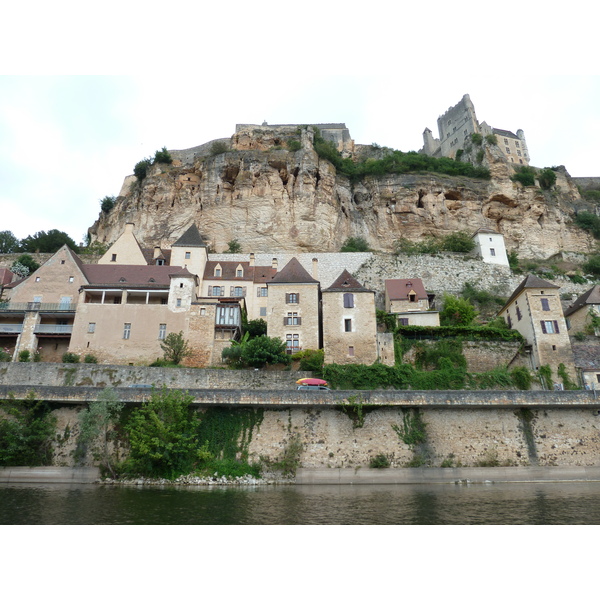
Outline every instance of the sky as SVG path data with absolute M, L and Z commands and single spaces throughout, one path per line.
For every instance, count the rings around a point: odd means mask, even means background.
M 593 61 L 597 54 L 593 7 L 589 2 L 503 2 L 501 11 L 470 0 L 455 6 L 433 0 L 416 9 L 397 2 L 374 0 L 368 4 L 309 0 L 299 5 L 263 0 L 208 6 L 198 2 L 107 1 L 101 4 L 64 1 L 45 3 L 35 0 L 25 6 L 4 8 L 6 29 L 0 41 L 0 171 L 0 230 L 10 230 L 20 239 L 41 230 L 60 229 L 79 243 L 98 216 L 102 197 L 117 195 L 135 163 L 161 148 L 184 149 L 234 134 L 236 123 L 345 123 L 357 144 L 375 143 L 404 151 L 421 149 L 423 129 L 428 126 L 437 138 L 437 118 L 469 93 L 479 120 L 499 129 L 524 130 L 533 166 L 565 165 L 571 176 L 600 176 L 596 142 L 600 137 L 600 73 Z

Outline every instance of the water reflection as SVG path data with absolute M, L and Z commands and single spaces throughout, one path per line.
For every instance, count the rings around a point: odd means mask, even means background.
M 0 524 L 9 524 L 334 524 L 600 524 L 600 483 L 545 483 L 540 484 L 442 485 L 332 486 L 301 486 L 238 488 L 108 487 L 89 485 L 26 485 L 0 484 Z

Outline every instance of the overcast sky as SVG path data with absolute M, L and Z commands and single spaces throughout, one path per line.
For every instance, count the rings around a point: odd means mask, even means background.
M 524 129 L 533 166 L 565 165 L 571 176 L 600 176 L 597 143 L 600 138 L 600 77 L 593 61 L 598 55 L 592 3 L 503 2 L 501 14 L 472 1 L 456 4 L 429 2 L 414 10 L 398 2 L 373 1 L 359 6 L 345 2 L 310 1 L 290 5 L 275 1 L 231 2 L 208 8 L 202 3 L 104 2 L 100 5 L 58 1 L 53 3 L 33 2 L 5 9 L 0 84 L 0 230 L 11 230 L 18 238 L 53 228 L 65 231 L 78 243 L 98 216 L 101 198 L 119 193 L 124 177 L 132 172 L 134 164 L 160 148 L 183 149 L 233 134 L 237 123 L 304 123 L 345 122 L 356 144 L 376 143 L 405 151 L 420 149 L 424 127 L 429 127 L 437 138 L 437 118 L 469 92 L 479 120 L 501 129 Z

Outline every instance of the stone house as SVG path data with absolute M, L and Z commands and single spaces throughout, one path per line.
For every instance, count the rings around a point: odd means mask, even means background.
M 580 332 L 585 332 L 587 328 L 591 326 L 593 317 L 600 317 L 600 285 L 596 285 L 576 299 L 564 312 L 569 331 L 573 333 Z M 600 336 L 600 328 L 595 328 L 594 332 L 596 336 Z
M 491 229 L 485 228 L 481 228 L 471 237 L 475 243 L 477 254 L 482 257 L 483 262 L 490 264 L 497 264 L 509 267 L 509 263 L 503 235 Z
M 385 310 L 389 313 L 396 314 L 399 325 L 439 326 L 439 312 L 431 310 L 434 298 L 434 294 L 428 294 L 421 279 L 417 278 L 410 279 L 386 279 L 384 283 L 385 287 Z
M 574 359 L 566 324 L 558 291 L 561 287 L 530 274 L 521 283 L 515 290 L 498 315 L 504 318 L 510 328 L 518 330 L 526 340 L 526 351 L 530 353 L 531 367 L 536 371 L 541 366 L 547 365 L 551 367 L 554 379 L 558 381 L 556 374 L 560 364 L 564 364 L 567 371 L 571 377 L 575 377 Z
M 349 364 L 357 363 L 366 364 L 372 364 L 378 359 L 377 330 L 375 299 L 375 292 L 367 289 L 356 280 L 348 271 L 344 270 L 335 282 L 322 292 L 322 303 L 323 345 L 326 363 Z

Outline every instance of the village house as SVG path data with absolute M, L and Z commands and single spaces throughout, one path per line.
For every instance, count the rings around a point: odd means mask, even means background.
M 385 287 L 385 311 L 396 315 L 399 325 L 440 326 L 439 311 L 431 310 L 435 295 L 427 293 L 421 279 L 417 278 L 410 279 L 386 279 L 384 283 Z
M 594 325 L 594 319 L 600 319 L 600 286 L 596 285 L 576 299 L 564 312 L 569 331 L 573 333 L 580 332 L 585 332 L 591 329 L 597 337 L 600 335 L 600 327 Z
M 530 353 L 532 369 L 537 370 L 543 365 L 551 366 L 554 380 L 559 381 L 556 376 L 559 366 L 563 363 L 571 379 L 576 377 L 572 350 L 558 290 L 559 286 L 529 274 L 515 290 L 498 315 L 504 318 L 509 327 L 520 332 L 526 340 L 527 345 L 526 350 Z

